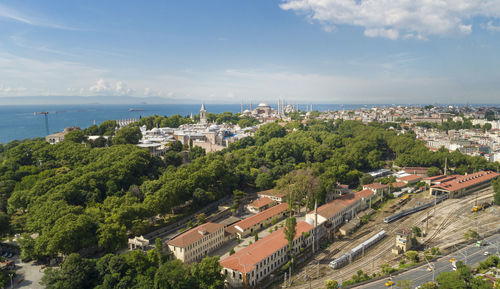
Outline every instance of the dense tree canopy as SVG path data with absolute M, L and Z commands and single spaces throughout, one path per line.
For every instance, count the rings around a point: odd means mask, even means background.
M 279 189 L 294 191 L 292 185 L 305 187 L 297 196 L 297 202 L 311 206 L 314 202 L 323 203 L 327 192 L 340 182 L 355 187 L 368 181 L 362 178 L 364 172 L 385 167 L 392 162 L 399 166 L 434 166 L 436 171 L 443 168 L 446 158 L 449 167 L 463 173 L 486 169 L 498 169 L 498 163 L 489 163 L 484 158 L 466 156 L 457 151 L 451 153 L 444 149 L 432 153 L 410 131 L 400 134 L 377 123 L 367 125 L 354 121 L 327 121 L 312 119 L 289 130 L 277 123 L 261 125 L 254 137 L 245 138 L 216 153 L 205 154 L 202 149 L 194 146 L 186 159 L 180 154 L 187 148 L 178 142 L 173 142 L 163 160 L 150 155 L 148 151 L 133 145 L 120 143 L 133 143 L 137 139 L 138 125 L 175 127 L 192 120 L 178 116 L 166 117 L 153 116 L 139 120 L 137 124 L 115 131 L 116 122 L 110 121 L 83 130 L 84 134 L 113 135 L 115 140 L 100 147 L 81 144 L 78 138 L 51 145 L 40 139 L 13 142 L 0 146 L 0 212 L 0 226 L 9 225 L 8 231 L 22 233 L 39 233 L 39 238 L 31 239 L 26 235 L 22 242 L 24 253 L 36 257 L 47 257 L 77 252 L 83 248 L 94 247 L 110 252 L 124 246 L 127 237 L 138 235 L 154 229 L 153 216 L 163 216 L 172 212 L 188 215 L 210 202 L 232 194 L 235 190 L 268 189 L 277 184 Z M 234 115 L 224 114 L 214 116 L 214 120 L 233 122 Z

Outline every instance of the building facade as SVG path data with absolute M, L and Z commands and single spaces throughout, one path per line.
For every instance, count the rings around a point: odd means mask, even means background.
M 219 247 L 225 242 L 224 229 L 224 225 L 215 223 L 205 223 L 179 235 L 168 242 L 168 248 L 174 255 L 178 259 L 186 263 L 190 263 L 195 261 L 199 261 L 209 253 Z
M 226 282 L 231 288 L 252 287 L 258 287 L 259 283 L 273 272 L 288 262 L 289 258 L 288 242 L 285 237 L 284 228 L 280 229 L 254 243 L 230 256 L 229 256 L 219 262 L 223 268 L 222 272 L 226 277 Z M 302 248 L 304 249 L 312 245 L 312 237 L 311 232 L 314 227 L 306 222 L 298 221 L 296 227 L 296 232 L 295 237 L 292 243 L 292 252 L 295 256 L 300 253 Z

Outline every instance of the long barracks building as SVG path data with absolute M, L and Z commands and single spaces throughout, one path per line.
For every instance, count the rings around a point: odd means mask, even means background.
M 288 262 L 289 257 L 288 248 L 288 242 L 285 237 L 284 228 L 281 228 L 271 234 L 259 240 L 253 244 L 221 260 L 220 264 L 223 268 L 223 273 L 226 277 L 226 281 L 231 288 L 250 287 L 254 287 L 273 272 Z M 299 253 L 301 248 L 306 248 L 312 245 L 312 234 L 310 233 L 315 227 L 303 221 L 298 221 L 296 227 L 296 232 L 292 252 L 295 255 Z
M 481 171 L 476 173 L 465 175 L 457 175 L 447 176 L 444 181 L 442 181 L 431 186 L 430 191 L 431 195 L 449 194 L 450 198 L 457 198 L 471 193 L 489 186 L 491 185 L 492 180 L 496 179 L 500 174 L 492 171 Z

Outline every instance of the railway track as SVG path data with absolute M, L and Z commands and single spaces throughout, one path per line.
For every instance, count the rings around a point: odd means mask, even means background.
M 423 224 L 429 210 L 437 209 L 441 210 L 448 209 L 458 203 L 461 205 L 459 209 L 449 213 L 439 226 L 425 242 L 428 245 L 438 237 L 440 233 L 448 227 L 455 221 L 457 217 L 466 212 L 472 203 L 492 197 L 490 195 L 484 196 L 484 193 L 492 193 L 492 188 L 486 188 L 478 191 L 477 198 L 470 195 L 463 199 L 451 199 L 426 209 L 407 216 L 388 224 L 380 224 L 371 228 L 371 230 L 366 230 L 363 235 L 383 229 L 387 231 L 387 237 L 381 241 L 367 252 L 364 257 L 359 257 L 343 268 L 332 272 L 327 277 L 336 280 L 348 280 L 360 269 L 367 273 L 367 267 L 372 269 L 379 259 L 383 261 L 394 245 L 393 237 L 396 232 L 404 228 L 411 228 L 416 225 Z M 304 278 L 307 272 L 314 272 L 318 271 L 317 266 L 324 263 L 324 267 L 336 255 L 340 255 L 354 247 L 350 241 L 347 245 L 345 240 L 340 240 L 331 245 L 327 252 L 311 261 L 304 267 L 311 266 L 308 270 L 304 269 L 292 278 L 292 282 Z M 308 288 L 305 284 L 297 287 L 298 288 L 302 287 Z M 353 237 L 359 239 L 360 235 Z M 327 262 L 323 262 L 326 258 Z

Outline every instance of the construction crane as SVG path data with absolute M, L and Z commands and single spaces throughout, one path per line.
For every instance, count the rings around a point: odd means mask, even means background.
M 35 116 L 40 114 L 44 115 L 45 121 L 46 136 L 47 135 L 49 135 L 48 118 L 48 113 L 50 112 L 46 112 L 47 111 L 43 112 L 34 112 L 34 114 Z

